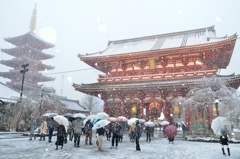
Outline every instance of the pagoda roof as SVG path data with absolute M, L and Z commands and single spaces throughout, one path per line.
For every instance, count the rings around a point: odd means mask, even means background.
M 73 87 L 77 89 L 84 90 L 119 90 L 137 88 L 137 89 L 152 88 L 162 88 L 179 86 L 190 85 L 196 84 L 202 81 L 202 77 L 194 77 L 190 78 L 172 79 L 157 80 L 145 81 L 141 81 L 121 82 L 116 82 L 106 83 L 108 82 L 101 83 L 81 84 L 77 84 L 73 83 Z M 240 75 L 230 74 L 232 75 L 215 75 L 226 81 L 236 80 L 236 79 L 240 80 Z
M 30 81 L 45 82 L 49 81 L 53 81 L 55 78 L 45 76 L 44 77 L 41 73 L 28 71 L 25 75 L 25 78 L 26 82 L 29 78 Z M 0 76 L 5 78 L 14 79 L 16 77 L 21 77 L 22 75 L 22 73 L 20 73 L 20 70 L 10 70 L 10 72 L 0 72 Z
M 50 48 L 54 47 L 54 45 L 45 41 L 41 39 L 35 35 L 29 32 L 25 34 L 19 36 L 13 37 L 4 38 L 4 40 L 12 44 L 17 46 L 21 46 L 27 44 L 28 44 L 34 48 L 41 49 L 41 50 Z
M 136 38 L 126 39 L 123 40 L 109 41 L 106 49 L 102 51 L 94 53 L 86 53 L 86 55 L 83 55 L 79 54 L 78 57 L 81 58 L 90 58 L 95 57 L 110 56 L 126 54 L 143 52 L 148 51 L 163 50 L 177 48 L 181 48 L 191 46 L 203 45 L 216 43 L 232 39 L 236 39 L 237 38 L 237 34 L 231 35 L 233 36 L 216 37 L 216 33 L 213 25 L 210 27 L 192 30 L 178 32 L 163 34 L 148 36 Z
M 25 91 L 26 90 L 32 90 L 38 88 L 36 87 L 40 87 L 40 85 L 36 84 L 30 84 L 25 81 L 23 85 Z M 20 90 L 21 88 L 21 82 L 12 81 L 10 82 L 6 82 L 6 84 L 17 90 Z
M 55 57 L 52 55 L 44 53 L 40 50 L 38 50 L 32 47 L 28 44 L 23 44 L 25 45 L 18 46 L 14 48 L 6 49 L 1 49 L 1 51 L 13 56 L 16 57 L 21 58 L 19 57 L 26 56 L 33 58 L 31 59 L 40 60 L 44 60 L 49 59 Z
M 26 57 L 21 57 L 20 59 L 16 58 L 14 58 L 10 60 L 1 60 L 0 63 L 2 64 L 16 69 L 17 68 L 21 68 L 21 67 L 23 63 L 29 63 L 29 70 L 38 71 L 44 71 L 45 69 L 50 70 L 56 68 L 53 66 L 43 64 L 41 61 L 34 60 L 30 58 Z

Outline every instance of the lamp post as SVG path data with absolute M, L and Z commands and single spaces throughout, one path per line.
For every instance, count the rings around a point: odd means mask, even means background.
M 19 72 L 23 74 L 22 79 L 21 89 L 20 96 L 20 101 L 21 103 L 23 89 L 24 80 L 24 76 L 25 74 L 28 70 L 27 66 L 28 67 L 29 66 L 28 62 L 27 64 L 23 64 L 22 66 L 22 70 Z
M 219 115 L 218 105 L 219 101 L 218 98 L 215 98 L 215 102 L 216 112 L 217 118 Z

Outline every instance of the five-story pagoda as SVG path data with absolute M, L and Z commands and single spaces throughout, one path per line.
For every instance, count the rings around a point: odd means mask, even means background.
M 14 56 L 14 58 L 10 60 L 1 60 L 0 63 L 2 64 L 14 68 L 7 72 L 0 72 L 0 76 L 4 77 L 5 78 L 11 79 L 11 81 L 6 84 L 18 90 L 20 90 L 22 82 L 22 75 L 21 73 L 22 65 L 27 64 L 29 64 L 28 68 L 28 72 L 25 75 L 24 86 L 24 90 L 31 90 L 37 87 L 38 86 L 38 82 L 45 82 L 52 81 L 55 79 L 54 78 L 43 76 L 39 71 L 49 70 L 54 69 L 54 67 L 49 65 L 42 64 L 42 60 L 46 60 L 54 57 L 53 55 L 47 54 L 43 52 L 42 51 L 42 50 L 54 47 L 54 45 L 50 43 L 44 41 L 38 37 L 37 37 L 33 31 L 35 30 L 36 20 L 36 15 L 37 11 L 35 5 L 31 19 L 30 26 L 30 30 L 28 33 L 16 37 L 4 38 L 4 40 L 16 46 L 16 47 L 8 49 L 1 49 L 1 51 L 12 56 Z

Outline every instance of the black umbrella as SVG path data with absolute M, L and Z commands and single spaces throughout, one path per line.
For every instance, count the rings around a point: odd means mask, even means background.
M 64 117 L 73 118 L 73 114 L 71 113 L 67 113 L 63 114 Z

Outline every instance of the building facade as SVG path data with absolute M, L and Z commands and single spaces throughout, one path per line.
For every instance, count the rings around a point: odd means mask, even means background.
M 171 100 L 178 97 L 184 97 L 188 92 L 190 86 L 198 84 L 202 77 L 211 77 L 217 75 L 217 70 L 226 68 L 229 64 L 237 38 L 236 34 L 230 36 L 216 37 L 214 26 L 211 27 L 172 33 L 149 36 L 122 40 L 109 41 L 108 45 L 105 50 L 94 53 L 89 53 L 84 55 L 78 54 L 80 60 L 106 74 L 99 75 L 98 82 L 89 84 L 73 84 L 75 90 L 91 95 L 97 96 L 104 100 L 104 111 L 111 116 L 118 116 L 122 115 L 130 118 L 132 117 L 145 118 L 146 120 L 159 118 L 162 112 L 167 120 L 172 122 L 173 118 L 177 119 L 180 118 L 181 111 L 179 107 L 171 105 Z M 228 76 L 218 76 L 228 82 L 230 86 L 237 89 L 240 83 L 240 75 L 230 75 Z

